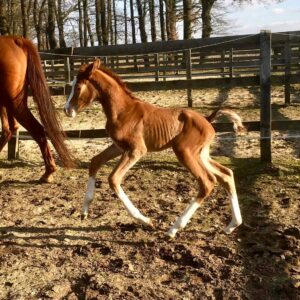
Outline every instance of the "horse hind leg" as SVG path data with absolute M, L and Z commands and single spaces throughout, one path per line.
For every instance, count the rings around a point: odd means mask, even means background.
M 53 181 L 53 174 L 57 168 L 52 155 L 50 149 L 43 126 L 37 121 L 28 108 L 26 104 L 26 101 L 22 101 L 13 106 L 13 111 L 14 115 L 17 120 L 30 134 L 39 146 L 45 165 L 45 172 L 40 179 L 41 183 L 42 182 L 48 183 Z
M 0 140 L 0 152 L 2 151 L 5 146 L 10 140 L 15 132 L 18 130 L 18 124 L 12 114 L 4 106 L 0 106 L 0 117 L 2 125 L 2 132 Z
M 179 160 L 192 174 L 196 178 L 198 182 L 199 188 L 199 192 L 196 199 L 193 199 L 187 207 L 181 216 L 179 216 L 173 225 L 166 234 L 171 238 L 174 238 L 178 230 L 183 229 L 187 224 L 193 215 L 199 207 L 202 201 L 209 196 L 215 184 L 216 179 L 212 173 L 206 168 L 204 163 L 198 159 L 198 153 L 193 153 L 188 150 L 179 152 L 174 149 L 174 151 Z
M 215 176 L 220 184 L 225 188 L 229 195 L 232 214 L 232 219 L 228 226 L 224 229 L 225 233 L 229 234 L 233 232 L 238 226 L 242 224 L 242 218 L 240 209 L 236 190 L 235 185 L 234 176 L 232 170 L 229 169 L 223 166 L 217 162 L 210 158 L 209 161 L 210 168 L 212 172 Z

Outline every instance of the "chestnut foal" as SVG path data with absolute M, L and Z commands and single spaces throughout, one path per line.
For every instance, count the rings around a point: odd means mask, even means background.
M 228 235 L 243 222 L 241 215 L 232 171 L 210 158 L 209 149 L 215 135 L 214 129 L 210 123 L 221 114 L 225 114 L 233 121 L 236 130 L 242 130 L 243 126 L 238 115 L 228 110 L 219 110 L 206 118 L 192 110 L 182 108 L 174 109 L 158 107 L 135 98 L 120 78 L 111 71 L 102 66 L 100 60 L 96 59 L 92 64 L 82 66 L 77 76 L 73 82 L 72 91 L 65 106 L 65 112 L 68 116 L 73 117 L 84 108 L 95 100 L 100 102 L 107 118 L 106 129 L 114 143 L 99 154 L 92 158 L 89 169 L 89 177 L 86 195 L 82 210 L 82 216 L 87 217 L 88 209 L 94 195 L 96 173 L 103 164 L 112 159 L 121 156 L 120 160 L 108 178 L 110 186 L 124 205 L 130 215 L 139 222 L 148 225 L 153 226 L 151 219 L 145 216 L 137 209 L 124 192 L 121 186 L 122 179 L 128 170 L 143 156 L 149 151 L 159 151 L 172 147 L 178 159 L 190 172 L 196 179 L 199 185 L 199 191 L 197 197 L 191 201 L 183 213 L 169 230 L 167 234 L 171 237 L 175 236 L 178 230 L 184 228 L 203 200 L 209 196 L 213 189 L 216 182 L 222 184 L 229 194 L 232 212 L 232 220 L 225 230 Z

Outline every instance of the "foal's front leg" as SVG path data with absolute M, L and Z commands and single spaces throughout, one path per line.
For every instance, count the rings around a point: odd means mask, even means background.
M 87 217 L 88 213 L 88 209 L 93 199 L 94 195 L 96 176 L 97 172 L 101 166 L 110 160 L 115 158 L 122 154 L 123 151 L 120 149 L 114 144 L 113 144 L 107 148 L 99 154 L 93 157 L 90 164 L 89 169 L 89 178 L 87 186 L 87 189 L 84 202 L 83 204 L 81 218 L 84 219 Z
M 120 200 L 121 200 L 129 214 L 135 219 L 145 225 L 153 227 L 153 223 L 152 223 L 151 219 L 143 215 L 133 204 L 125 193 L 121 186 L 122 179 L 128 170 L 146 153 L 146 150 L 136 150 L 129 152 L 124 152 L 118 164 L 113 171 L 109 177 L 109 182 L 110 186 L 114 191 Z

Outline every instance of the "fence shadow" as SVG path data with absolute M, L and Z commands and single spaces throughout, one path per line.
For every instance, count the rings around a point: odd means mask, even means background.
M 232 159 L 233 164 L 238 166 L 235 170 L 235 177 L 240 179 L 237 182 L 237 188 L 241 197 L 242 209 L 244 224 L 238 231 L 239 245 L 239 252 L 242 258 L 244 267 L 244 275 L 247 279 L 245 290 L 245 297 L 248 299 L 297 299 L 298 291 L 292 284 L 292 279 L 288 271 L 288 264 L 284 257 L 284 253 L 296 250 L 292 244 L 289 236 L 284 234 L 284 225 L 279 222 L 274 222 L 274 217 L 271 219 L 271 208 L 273 199 L 271 194 L 269 199 L 262 195 L 266 186 L 272 184 L 272 177 L 278 176 L 278 170 L 274 167 L 263 165 L 258 160 L 250 159 Z

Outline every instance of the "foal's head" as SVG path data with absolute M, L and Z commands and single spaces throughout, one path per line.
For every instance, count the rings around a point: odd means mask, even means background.
M 93 63 L 89 64 L 82 65 L 78 74 L 74 79 L 72 87 L 71 93 L 65 105 L 64 109 L 66 114 L 70 117 L 75 117 L 78 112 L 79 112 L 92 103 L 99 96 L 97 91 L 91 82 L 90 79 L 94 71 L 100 67 L 100 60 L 96 59 Z

